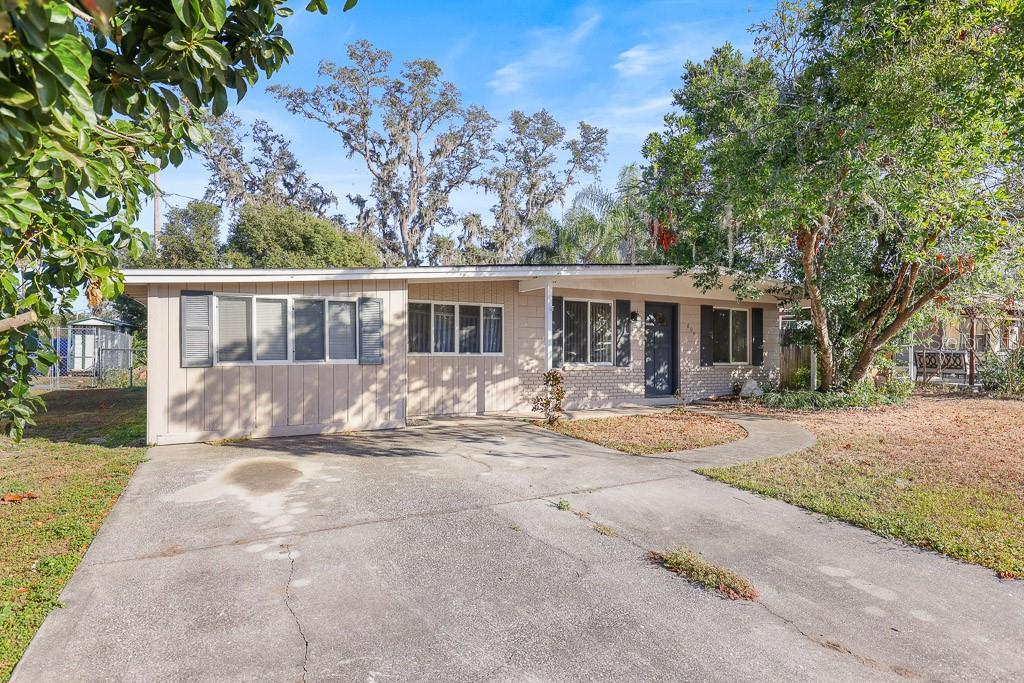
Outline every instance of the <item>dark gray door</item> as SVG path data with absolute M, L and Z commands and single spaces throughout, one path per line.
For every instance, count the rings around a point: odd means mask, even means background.
M 645 307 L 645 396 L 652 397 L 673 395 L 676 389 L 677 357 L 676 346 L 676 305 L 672 304 L 646 302 Z

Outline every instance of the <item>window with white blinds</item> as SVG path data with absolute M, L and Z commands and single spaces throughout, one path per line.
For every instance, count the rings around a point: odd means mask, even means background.
M 383 357 L 383 305 L 381 299 L 366 297 L 356 300 L 288 295 L 252 295 L 191 292 L 182 294 L 182 367 L 207 367 L 212 364 L 301 362 L 380 363 Z M 361 354 L 360 333 L 367 337 L 366 360 Z
M 349 360 L 357 358 L 357 343 L 356 302 L 350 301 L 328 301 L 328 355 L 331 360 Z
M 413 301 L 408 304 L 409 327 L 408 338 L 408 350 L 410 354 L 462 355 L 499 355 L 503 353 L 503 306 L 474 303 L 434 302 Z
M 255 302 L 255 323 L 256 361 L 284 361 L 288 359 L 288 301 L 284 299 L 263 299 L 257 298 Z

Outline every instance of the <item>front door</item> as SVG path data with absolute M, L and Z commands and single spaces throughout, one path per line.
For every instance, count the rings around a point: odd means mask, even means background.
M 677 347 L 676 318 L 677 306 L 673 304 L 646 302 L 645 307 L 645 395 L 649 397 L 672 396 L 676 389 Z

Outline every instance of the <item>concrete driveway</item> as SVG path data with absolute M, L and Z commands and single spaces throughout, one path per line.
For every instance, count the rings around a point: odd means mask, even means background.
M 50 615 L 14 674 L 17 681 L 125 679 L 338 680 L 852 680 L 901 678 L 1019 680 L 1024 676 L 1024 582 L 999 582 L 991 572 L 881 539 L 873 534 L 704 479 L 690 470 L 697 463 L 729 462 L 805 445 L 808 436 L 790 425 L 754 418 L 742 421 L 754 436 L 739 445 L 697 450 L 684 457 L 632 457 L 509 421 L 436 422 L 395 432 L 253 441 L 244 444 L 168 446 L 151 450 L 64 592 L 65 607 Z M 647 549 L 669 550 L 682 543 L 747 576 L 763 593 L 757 604 L 723 600 L 646 561 Z M 555 509 L 561 497 L 590 519 Z M 594 531 L 596 522 L 615 529 L 615 537 Z

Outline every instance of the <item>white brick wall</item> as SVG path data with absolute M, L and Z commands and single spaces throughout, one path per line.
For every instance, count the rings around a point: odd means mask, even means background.
M 689 402 L 715 395 L 732 393 L 733 385 L 752 377 L 763 383 L 777 383 L 779 378 L 780 342 L 777 307 L 770 304 L 738 304 L 734 301 L 705 301 L 693 299 L 676 299 L 678 310 L 679 388 L 682 400 Z M 701 367 L 699 361 L 700 305 L 705 303 L 733 307 L 751 308 L 756 305 L 764 308 L 764 365 L 756 367 L 750 365 Z M 565 408 L 570 409 L 602 408 L 644 399 L 644 331 L 641 323 L 631 326 L 631 362 L 629 367 L 571 365 L 564 368 L 566 393 Z M 544 357 L 542 344 L 544 329 L 543 317 L 530 318 L 532 324 L 538 327 L 531 333 L 524 333 L 521 338 L 533 342 L 529 347 L 519 346 L 521 409 L 528 409 L 532 399 L 541 389 Z M 556 296 L 611 300 L 625 298 L 622 293 L 563 290 L 555 290 Z M 644 299 L 632 294 L 631 309 L 643 315 Z

